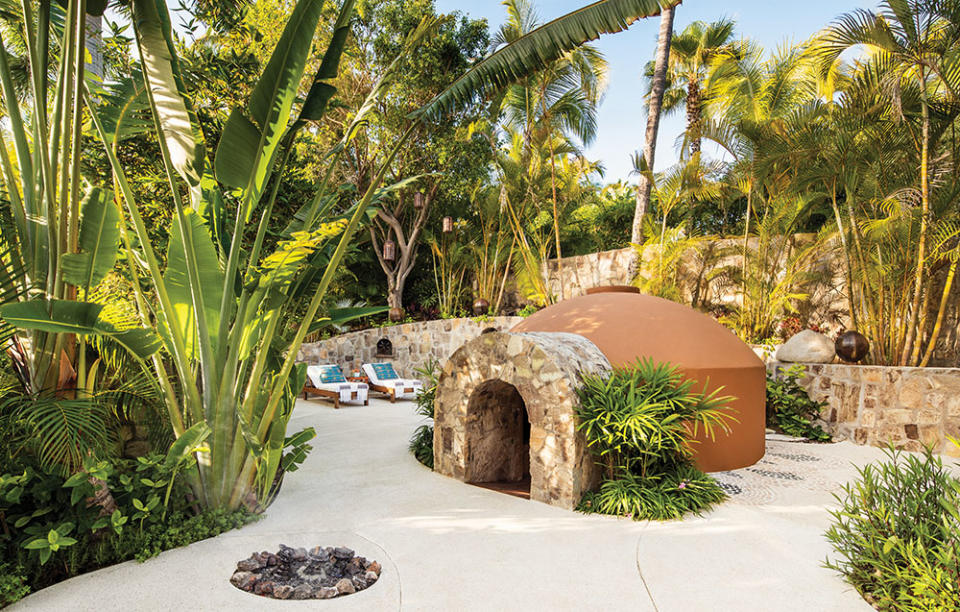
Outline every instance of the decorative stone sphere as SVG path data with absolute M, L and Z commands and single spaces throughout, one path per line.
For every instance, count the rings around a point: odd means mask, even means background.
M 483 298 L 479 298 L 472 304 L 472 309 L 475 316 L 479 316 L 486 315 L 489 311 L 489 301 Z
M 394 323 L 398 323 L 402 321 L 404 317 L 404 312 L 402 308 L 394 307 L 389 310 L 388 316 L 390 321 Z
M 849 330 L 840 335 L 835 342 L 835 346 L 836 354 L 843 360 L 847 362 L 856 363 L 862 360 L 868 355 L 870 347 L 869 341 L 865 336 L 854 330 Z

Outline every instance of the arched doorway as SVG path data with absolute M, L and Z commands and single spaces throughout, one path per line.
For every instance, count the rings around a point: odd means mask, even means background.
M 578 388 L 584 375 L 609 371 L 609 362 L 589 340 L 572 334 L 539 333 L 515 334 L 498 332 L 483 334 L 460 347 L 445 364 L 437 385 L 434 422 L 434 468 L 436 472 L 466 482 L 494 488 L 496 482 L 512 483 L 511 488 L 517 489 L 526 473 L 530 475 L 529 499 L 570 509 L 575 508 L 584 493 L 599 482 L 599 470 L 589 453 L 582 433 L 577 430 L 576 408 Z
M 515 386 L 495 378 L 478 385 L 470 397 L 467 408 L 469 416 L 467 434 L 470 446 L 466 472 L 466 482 L 526 498 L 530 497 L 530 440 L 531 424 L 524 400 Z

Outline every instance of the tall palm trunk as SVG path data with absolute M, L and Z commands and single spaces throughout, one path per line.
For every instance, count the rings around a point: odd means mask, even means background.
M 663 97 L 666 86 L 666 77 L 672 36 L 675 6 L 662 9 L 655 64 L 645 137 L 644 156 L 648 172 L 641 174 L 636 196 L 636 202 L 630 242 L 640 245 L 643 240 L 643 220 L 649 207 L 652 187 L 651 175 L 654 166 L 656 143 L 659 127 Z M 638 265 L 639 253 L 634 255 L 631 267 L 631 276 L 635 275 Z
M 690 78 L 687 88 L 686 108 L 687 120 L 687 137 L 689 141 L 689 149 L 691 156 L 701 151 L 702 142 L 701 131 L 702 107 L 702 95 L 699 83 L 696 78 Z
M 920 88 L 921 94 L 922 123 L 921 166 L 921 209 L 920 230 L 917 251 L 917 266 L 914 279 L 914 285 L 906 340 L 904 344 L 900 359 L 901 365 L 910 365 L 913 345 L 920 342 L 917 331 L 924 281 L 924 271 L 926 255 L 926 245 L 929 209 L 929 190 L 928 173 L 930 130 L 930 123 L 929 106 L 925 86 L 925 71 L 921 70 Z
M 562 259 L 558 208 L 555 163 L 556 156 L 554 140 L 551 138 L 550 144 L 551 154 L 551 182 L 552 194 L 553 214 L 558 281 L 560 292 L 560 300 L 566 299 L 565 290 L 565 284 L 563 274 L 563 264 Z

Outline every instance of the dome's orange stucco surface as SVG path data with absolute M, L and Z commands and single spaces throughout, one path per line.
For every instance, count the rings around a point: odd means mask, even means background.
M 754 465 L 764 455 L 765 421 L 765 366 L 752 349 L 727 329 L 706 315 L 684 305 L 618 288 L 608 288 L 561 302 L 536 313 L 514 327 L 512 332 L 566 332 L 579 334 L 591 340 L 605 355 L 614 367 L 634 364 L 640 357 L 678 365 L 687 377 L 706 384 L 709 391 L 722 387 L 721 394 L 737 398 L 730 405 L 737 422 L 732 422 L 729 436 L 719 432 L 715 441 L 701 437 L 695 447 L 697 465 L 706 471 L 722 471 Z

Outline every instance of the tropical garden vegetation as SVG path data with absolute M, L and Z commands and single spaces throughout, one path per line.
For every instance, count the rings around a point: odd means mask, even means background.
M 309 450 L 311 428 L 288 436 L 287 425 L 306 372 L 295 356 L 307 335 L 377 310 L 335 306 L 331 286 L 360 284 L 345 264 L 357 255 L 359 230 L 400 242 L 400 268 L 381 264 L 396 292 L 434 198 L 460 188 L 475 193 L 476 165 L 465 165 L 464 176 L 438 176 L 436 165 L 489 146 L 480 136 L 456 137 L 490 98 L 535 74 L 547 71 L 586 41 L 660 11 L 655 1 L 600 2 L 541 27 L 531 27 L 477 60 L 486 36 L 482 23 L 436 14 L 430 3 L 301 1 L 289 10 L 285 3 L 197 2 L 177 29 L 163 0 L 137 0 L 110 5 L 128 25 L 111 24 L 106 40 L 88 34 L 107 10 L 107 2 L 29 2 L 4 4 L 0 80 L 4 103 L 0 260 L 4 361 L 0 426 L 8 441 L 0 480 L 3 604 L 58 579 L 126 558 L 142 557 L 243 524 L 273 500 L 284 474 L 293 471 Z M 126 460 L 124 442 L 146 421 L 157 453 Z M 279 24 L 265 41 L 260 30 L 271 17 Z M 435 156 L 407 154 L 417 140 Z
M 543 21 L 530 0 L 505 0 L 505 24 L 493 32 L 484 21 L 438 11 L 431 0 L 258 1 L 198 0 L 171 10 L 163 0 L 0 1 L 0 344 L 0 434 L 9 442 L 0 452 L 0 606 L 60 578 L 125 559 L 141 557 L 243 524 L 270 504 L 285 476 L 305 459 L 314 431 L 286 431 L 306 370 L 295 360 L 301 343 L 359 321 L 462 316 L 481 298 L 493 314 L 513 314 L 570 297 L 562 258 L 621 248 L 634 250 L 633 280 L 643 291 L 702 308 L 752 343 L 785 337 L 806 326 L 829 324 L 857 328 L 870 337 L 874 364 L 935 364 L 957 310 L 955 278 L 960 255 L 956 124 L 960 108 L 960 1 L 887 0 L 876 10 L 847 13 L 809 40 L 767 52 L 723 17 L 672 31 L 679 1 L 601 0 L 556 20 Z M 583 396 L 585 433 L 609 471 L 602 490 L 584 500 L 586 510 L 664 518 L 700 510 L 723 498 L 715 484 L 692 468 L 681 430 L 638 413 L 669 408 L 720 430 L 719 398 L 698 396 L 667 366 L 643 365 L 591 383 Z M 589 41 L 656 14 L 661 21 L 657 52 L 648 69 L 646 143 L 633 157 L 635 182 L 605 181 L 603 162 L 588 157 L 608 76 L 606 58 Z M 657 171 L 655 146 L 661 113 L 686 113 L 678 165 Z M 656 427 L 665 448 L 622 447 L 600 434 L 610 419 L 620 428 Z M 781 428 L 812 430 L 813 406 L 796 402 L 789 380 L 769 392 L 782 395 Z M 420 460 L 431 462 L 431 430 L 425 424 L 411 445 Z

